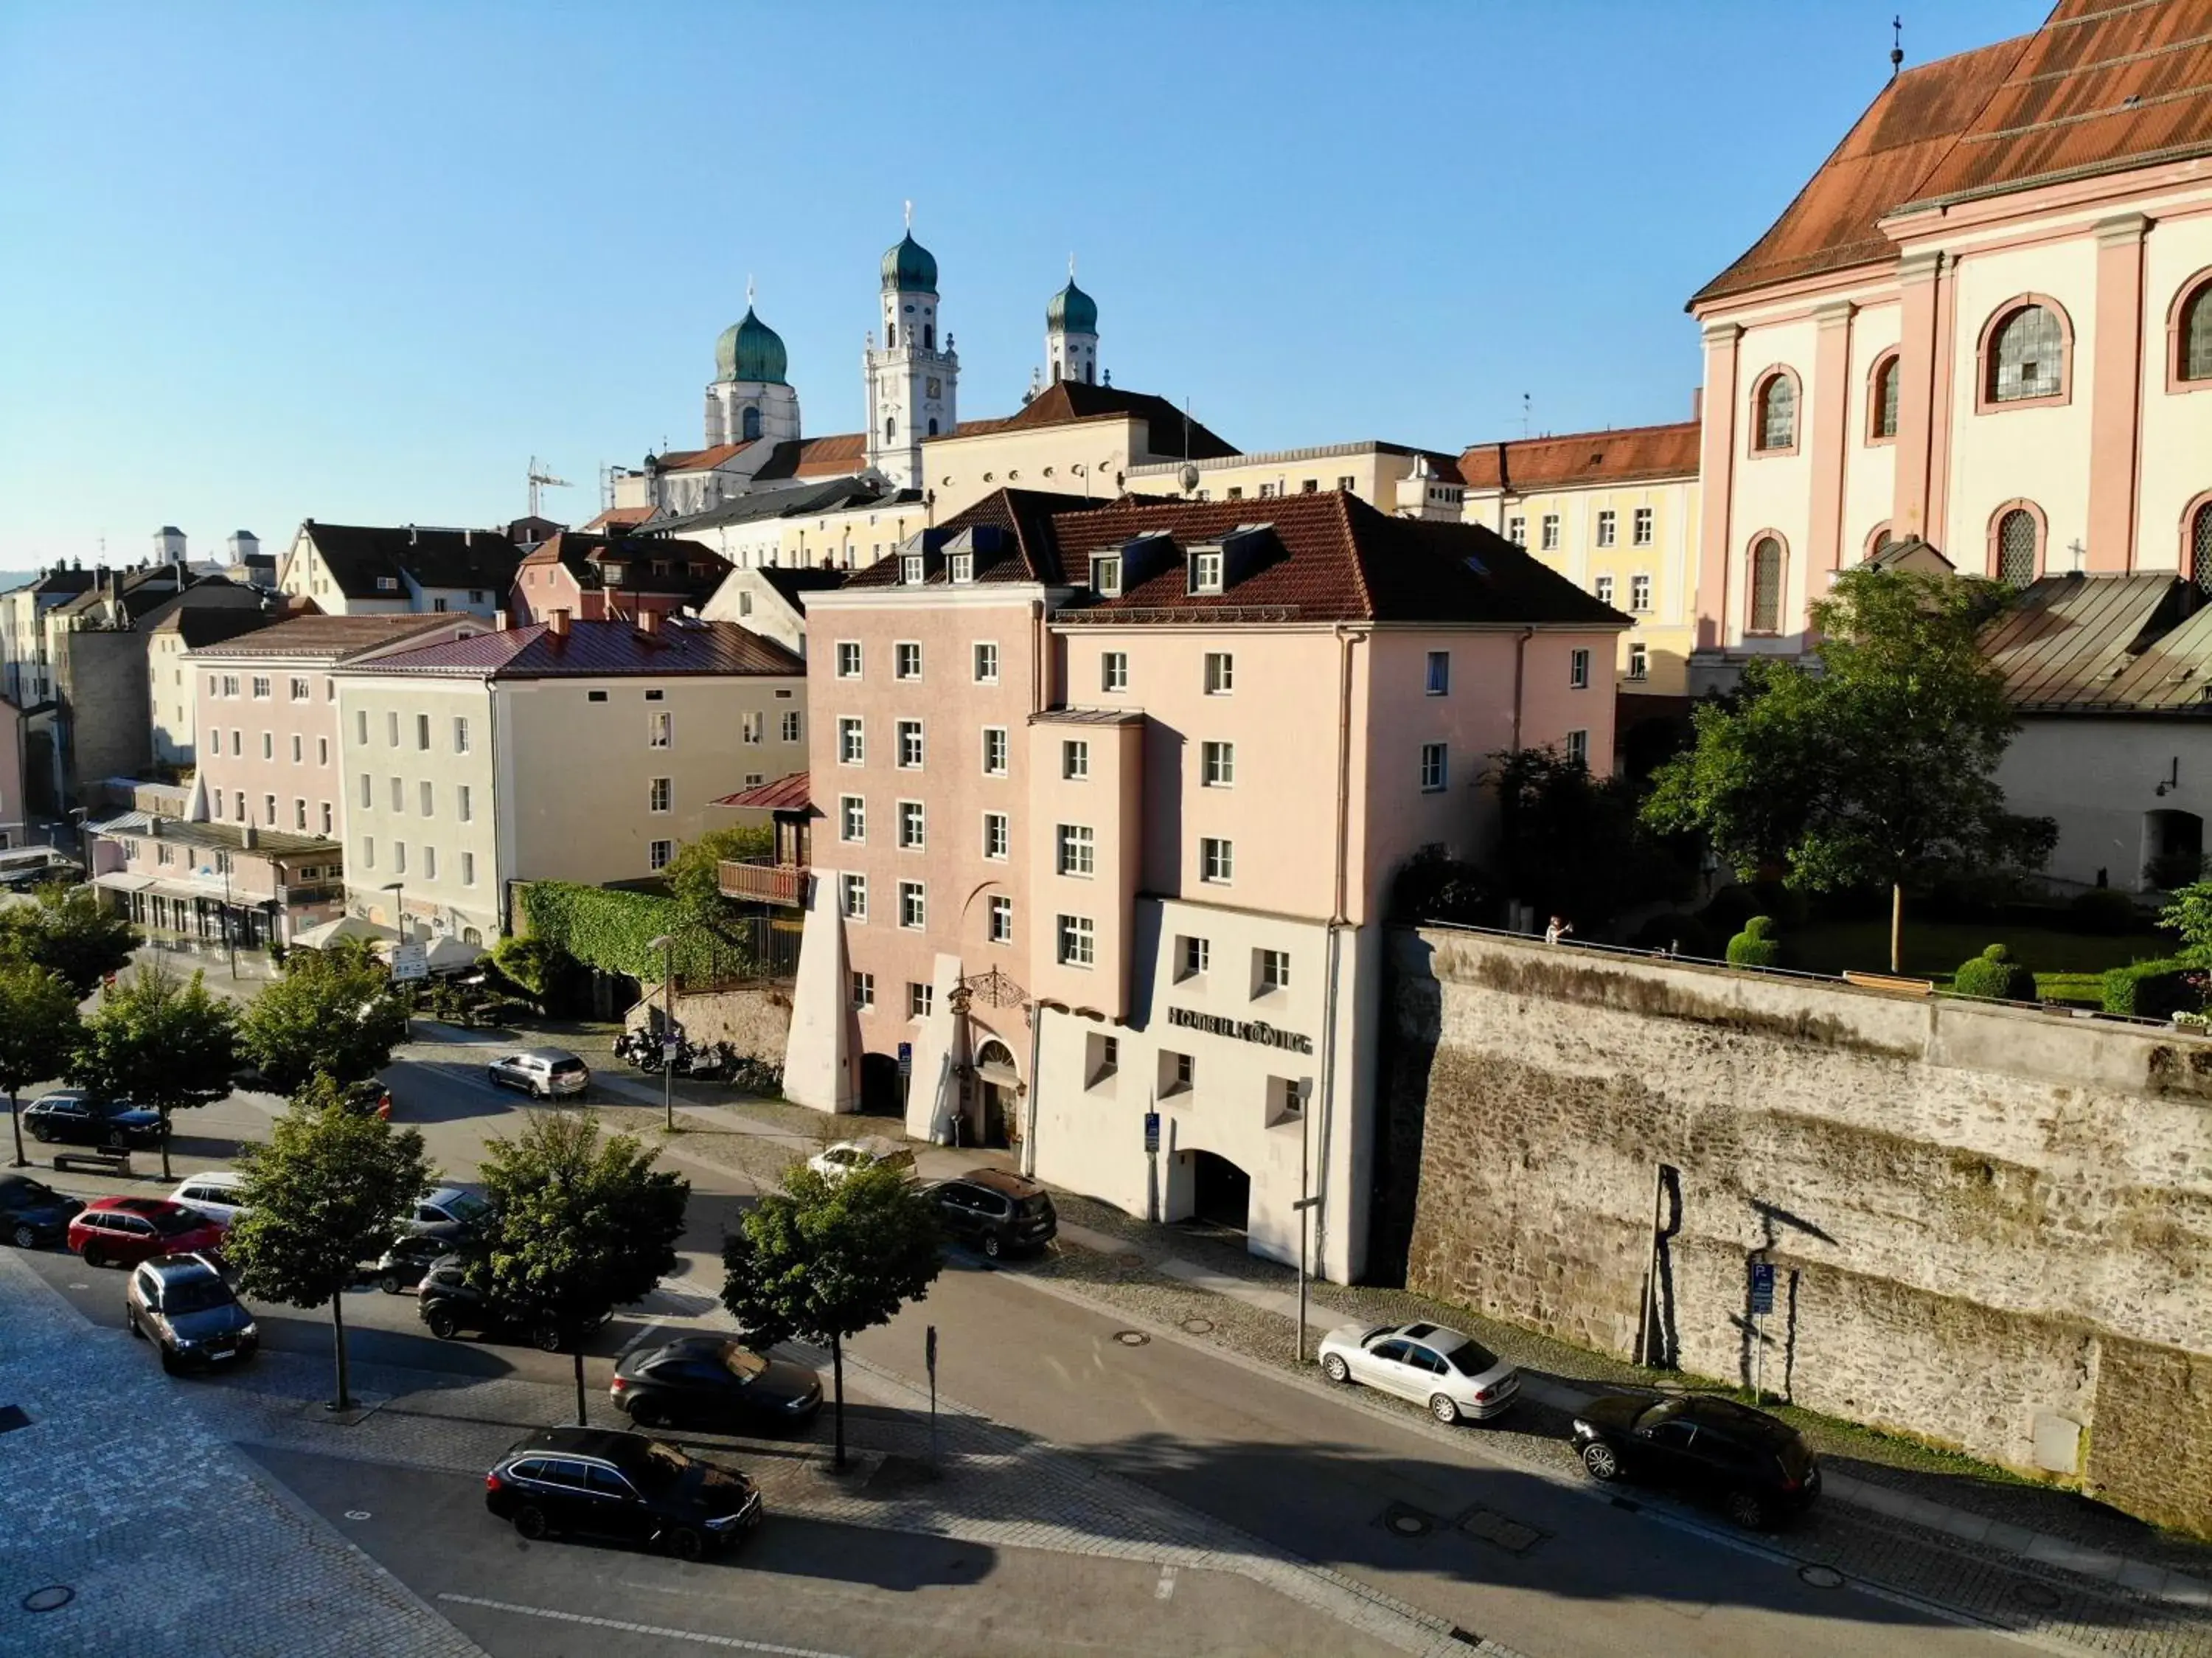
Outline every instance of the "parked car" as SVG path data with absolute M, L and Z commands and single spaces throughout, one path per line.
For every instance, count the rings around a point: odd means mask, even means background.
M 557 1426 L 537 1430 L 517 1442 L 486 1475 L 485 1507 L 529 1540 L 558 1533 L 592 1535 L 654 1544 L 680 1559 L 696 1559 L 757 1527 L 762 1515 L 761 1495 L 743 1472 L 688 1455 L 675 1447 L 632 1432 Z
M 372 1078 L 346 1085 L 341 1092 L 341 1102 L 350 1113 L 389 1120 L 392 1112 L 392 1097 L 388 1088 L 378 1080 Z
M 1056 1212 L 1044 1188 L 1018 1175 L 997 1168 L 981 1167 L 957 1178 L 936 1182 L 926 1189 L 938 1204 L 941 1221 L 949 1236 L 978 1247 L 985 1255 L 995 1259 L 1005 1253 L 1042 1249 L 1057 1234 Z
M 434 1188 L 418 1199 L 408 1227 L 411 1232 L 453 1236 L 453 1229 L 472 1230 L 491 1216 L 491 1205 L 483 1198 L 461 1187 L 444 1186 Z M 440 1228 L 450 1229 L 441 1234 Z
M 38 1141 L 98 1146 L 118 1150 L 158 1146 L 168 1131 L 157 1111 L 133 1106 L 127 1101 L 100 1100 L 82 1090 L 69 1089 L 46 1095 L 23 1109 L 23 1125 Z
M 112 1197 L 96 1199 L 70 1219 L 66 1235 L 69 1250 L 81 1256 L 88 1268 L 112 1265 L 127 1266 L 160 1256 L 219 1249 L 227 1229 L 196 1210 L 159 1198 Z
M 1431 1323 L 1416 1322 L 1396 1326 L 1344 1326 L 1329 1332 L 1321 1342 L 1317 1360 L 1324 1375 L 1334 1383 L 1358 1382 L 1425 1405 L 1437 1420 L 1450 1425 L 1464 1419 L 1487 1420 L 1509 1409 L 1519 1394 L 1518 1370 L 1465 1333 Z
M 574 1053 L 552 1047 L 538 1047 L 507 1054 L 489 1063 L 488 1075 L 494 1085 L 518 1088 L 535 1098 L 549 1098 L 582 1094 L 590 1083 L 590 1072 L 585 1062 Z
M 810 1423 L 821 1408 L 823 1393 L 817 1374 L 807 1366 L 767 1357 L 738 1342 L 715 1334 L 684 1337 L 658 1347 L 637 1349 L 622 1356 L 611 1386 L 611 1402 L 641 1428 L 677 1423 L 744 1432 L 775 1432 Z
M 1803 1509 L 1817 1496 L 1821 1484 L 1817 1459 L 1803 1436 L 1780 1419 L 1730 1399 L 1711 1395 L 1685 1395 L 1655 1400 L 1647 1396 L 1611 1395 L 1594 1399 L 1577 1413 L 1571 1424 L 1572 1442 L 1588 1472 L 1602 1482 L 1627 1478 L 1676 1487 L 1698 1497 L 1718 1501 L 1732 1521 L 1756 1530 Z
M 34 1179 L 17 1174 L 0 1173 L 0 1235 L 5 1235 L 16 1247 L 28 1249 L 40 1245 L 59 1242 L 65 1238 L 70 1220 L 85 1206 L 82 1200 L 59 1193 Z
M 198 1254 L 167 1256 L 142 1263 L 133 1271 L 126 1292 L 126 1325 L 133 1336 L 155 1341 L 165 1370 L 209 1367 L 250 1358 L 258 1349 L 258 1329 L 247 1310 L 240 1303 L 216 1261 Z
M 453 1228 L 442 1230 L 404 1235 L 394 1240 L 373 1266 L 370 1276 L 379 1289 L 387 1295 L 398 1295 L 417 1285 L 434 1262 L 453 1253 L 461 1239 Z
M 170 1201 L 196 1209 L 227 1228 L 233 1224 L 242 1210 L 237 1199 L 245 1178 L 236 1172 L 224 1170 L 190 1176 L 180 1182 L 169 1196 Z
M 488 1336 L 517 1334 L 544 1352 L 562 1351 L 562 1332 L 542 1308 L 501 1301 L 473 1286 L 467 1279 L 468 1258 L 458 1253 L 439 1257 L 422 1276 L 418 1288 L 418 1316 L 434 1337 L 451 1340 L 465 1331 Z
M 915 1170 L 915 1156 L 911 1148 L 884 1136 L 869 1136 L 833 1143 L 809 1160 L 809 1166 L 835 1181 L 860 1168 L 872 1167 L 892 1167 L 910 1178 Z

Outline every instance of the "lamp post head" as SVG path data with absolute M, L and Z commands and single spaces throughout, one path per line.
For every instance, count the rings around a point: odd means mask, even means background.
M 648 942 L 647 948 L 656 950 L 672 950 L 676 942 L 672 935 L 663 935 Z

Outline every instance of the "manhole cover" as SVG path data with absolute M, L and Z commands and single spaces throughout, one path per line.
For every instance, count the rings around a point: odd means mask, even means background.
M 1413 1538 L 1426 1536 L 1433 1531 L 1436 1523 L 1433 1517 L 1419 1510 L 1403 1504 L 1395 1504 L 1384 1510 L 1379 1518 L 1379 1523 L 1386 1529 L 1401 1537 Z
M 1800 1568 L 1798 1573 L 1800 1579 L 1810 1586 L 1826 1588 L 1841 1588 L 1845 1581 L 1843 1574 L 1826 1565 L 1808 1564 Z
M 1486 1509 L 1476 1508 L 1457 1521 L 1460 1530 L 1514 1554 L 1524 1554 L 1547 1535 L 1535 1528 Z
M 21 1603 L 24 1610 L 36 1613 L 47 1612 L 63 1608 L 73 1601 L 75 1592 L 72 1588 L 64 1585 L 52 1585 L 35 1589 L 23 1598 Z
M 1114 1339 L 1118 1343 L 1126 1346 L 1137 1347 L 1147 1344 L 1150 1339 L 1149 1335 L 1144 1332 L 1132 1330 L 1124 1330 L 1115 1333 Z
M 349 1521 L 362 1521 L 372 1518 L 371 1511 L 356 1509 L 346 1511 L 345 1517 Z
M 1201 1317 L 1190 1317 L 1181 1321 L 1181 1327 L 1184 1332 L 1195 1335 L 1201 1335 L 1212 1332 L 1216 1327 L 1212 1320 Z
M 2059 1592 L 2046 1585 L 2033 1582 L 2022 1582 L 2016 1584 L 2013 1591 L 2014 1599 L 2025 1606 L 2041 1610 L 2055 1610 L 2063 1604 L 2063 1597 Z

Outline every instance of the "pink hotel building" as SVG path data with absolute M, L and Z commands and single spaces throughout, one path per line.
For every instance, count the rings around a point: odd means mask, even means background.
M 1139 501 L 1072 510 L 1066 498 L 1004 490 L 809 603 L 811 874 L 785 1082 L 792 1098 L 832 1112 L 903 1094 L 908 1131 L 945 1142 L 1018 1143 L 1035 1174 L 1145 1215 L 1220 1214 L 1245 1225 L 1256 1252 L 1294 1258 L 1303 1163 L 1311 1192 L 1316 1269 L 1342 1279 L 1360 1272 L 1366 1245 L 1384 908 L 1394 872 L 1425 845 L 1469 850 L 1486 828 L 1481 777 L 1493 754 L 1517 746 L 1559 747 L 1610 769 L 1615 637 L 1628 621 L 1484 527 L 1393 518 L 1335 491 L 1259 502 Z

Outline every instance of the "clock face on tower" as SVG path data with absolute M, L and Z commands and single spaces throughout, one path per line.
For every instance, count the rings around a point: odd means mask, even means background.
M 925 394 L 927 398 L 933 399 L 942 397 L 942 381 L 938 376 L 926 377 L 925 387 Z

